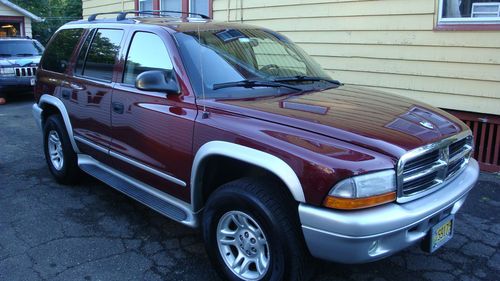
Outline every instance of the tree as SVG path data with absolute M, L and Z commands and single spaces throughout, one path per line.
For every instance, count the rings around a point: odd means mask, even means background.
M 31 12 L 40 17 L 46 20 L 43 22 L 33 22 L 32 25 L 33 36 L 38 39 L 41 43 L 45 45 L 56 30 L 65 23 L 69 21 L 80 19 L 82 18 L 82 0 L 36 0 L 38 1 L 30 0 L 10 0 L 15 4 Z

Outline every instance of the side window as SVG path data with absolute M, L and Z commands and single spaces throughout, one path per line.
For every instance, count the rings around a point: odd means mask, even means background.
M 145 71 L 152 70 L 172 70 L 173 66 L 163 41 L 155 34 L 144 32 L 137 32 L 134 36 L 128 52 L 123 79 L 123 83 L 127 84 L 134 85 L 137 75 Z
M 75 69 L 75 74 L 80 75 L 84 74 L 83 73 L 83 69 L 85 61 L 88 51 L 88 49 L 95 33 L 95 29 L 94 29 L 89 32 L 89 33 L 83 44 L 78 57 Z
M 78 43 L 83 33 L 84 29 L 65 29 L 58 32 L 50 43 L 45 52 L 41 65 L 43 69 L 55 72 L 61 73 L 65 72 L 70 60 L 72 54 L 75 47 Z
M 123 30 L 103 29 L 99 29 L 96 33 L 92 41 L 92 43 L 88 52 L 83 72 L 83 76 L 94 78 L 106 81 L 112 81 L 113 70 L 118 52 L 120 48 L 120 43 L 123 36 Z

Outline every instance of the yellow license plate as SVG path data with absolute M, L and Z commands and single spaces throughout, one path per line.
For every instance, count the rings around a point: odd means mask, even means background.
M 452 215 L 450 215 L 437 224 L 431 229 L 430 238 L 430 249 L 429 249 L 431 253 L 437 250 L 452 238 L 453 234 L 454 223 L 454 219 Z

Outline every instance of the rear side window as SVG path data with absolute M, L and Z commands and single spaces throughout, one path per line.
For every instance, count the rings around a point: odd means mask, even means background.
M 94 78 L 110 82 L 112 80 L 113 70 L 118 52 L 120 48 L 120 43 L 123 36 L 123 30 L 103 29 L 99 29 L 96 33 L 93 39 L 89 50 L 88 51 L 85 64 L 83 71 L 83 76 Z
M 84 29 L 65 29 L 58 32 L 50 43 L 46 50 L 41 64 L 43 69 L 55 72 L 61 73 L 65 72 L 70 60 L 73 51 L 83 33 Z
M 95 33 L 95 29 L 94 29 L 89 32 L 89 33 L 83 44 L 78 57 L 75 69 L 75 73 L 79 75 L 82 75 L 83 71 L 83 67 L 85 62 L 85 59 L 87 55 L 88 49 Z
M 173 66 L 163 41 L 155 34 L 144 32 L 137 32 L 134 36 L 128 52 L 123 79 L 123 83 L 126 84 L 134 85 L 136 78 L 140 73 L 151 70 L 172 70 Z

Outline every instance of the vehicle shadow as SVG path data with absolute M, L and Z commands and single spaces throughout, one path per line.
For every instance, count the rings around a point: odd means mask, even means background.
M 25 92 L 7 93 L 6 92 L 5 97 L 7 104 L 12 103 L 18 103 L 30 101 L 34 101 L 34 96 L 32 91 L 27 91 Z

